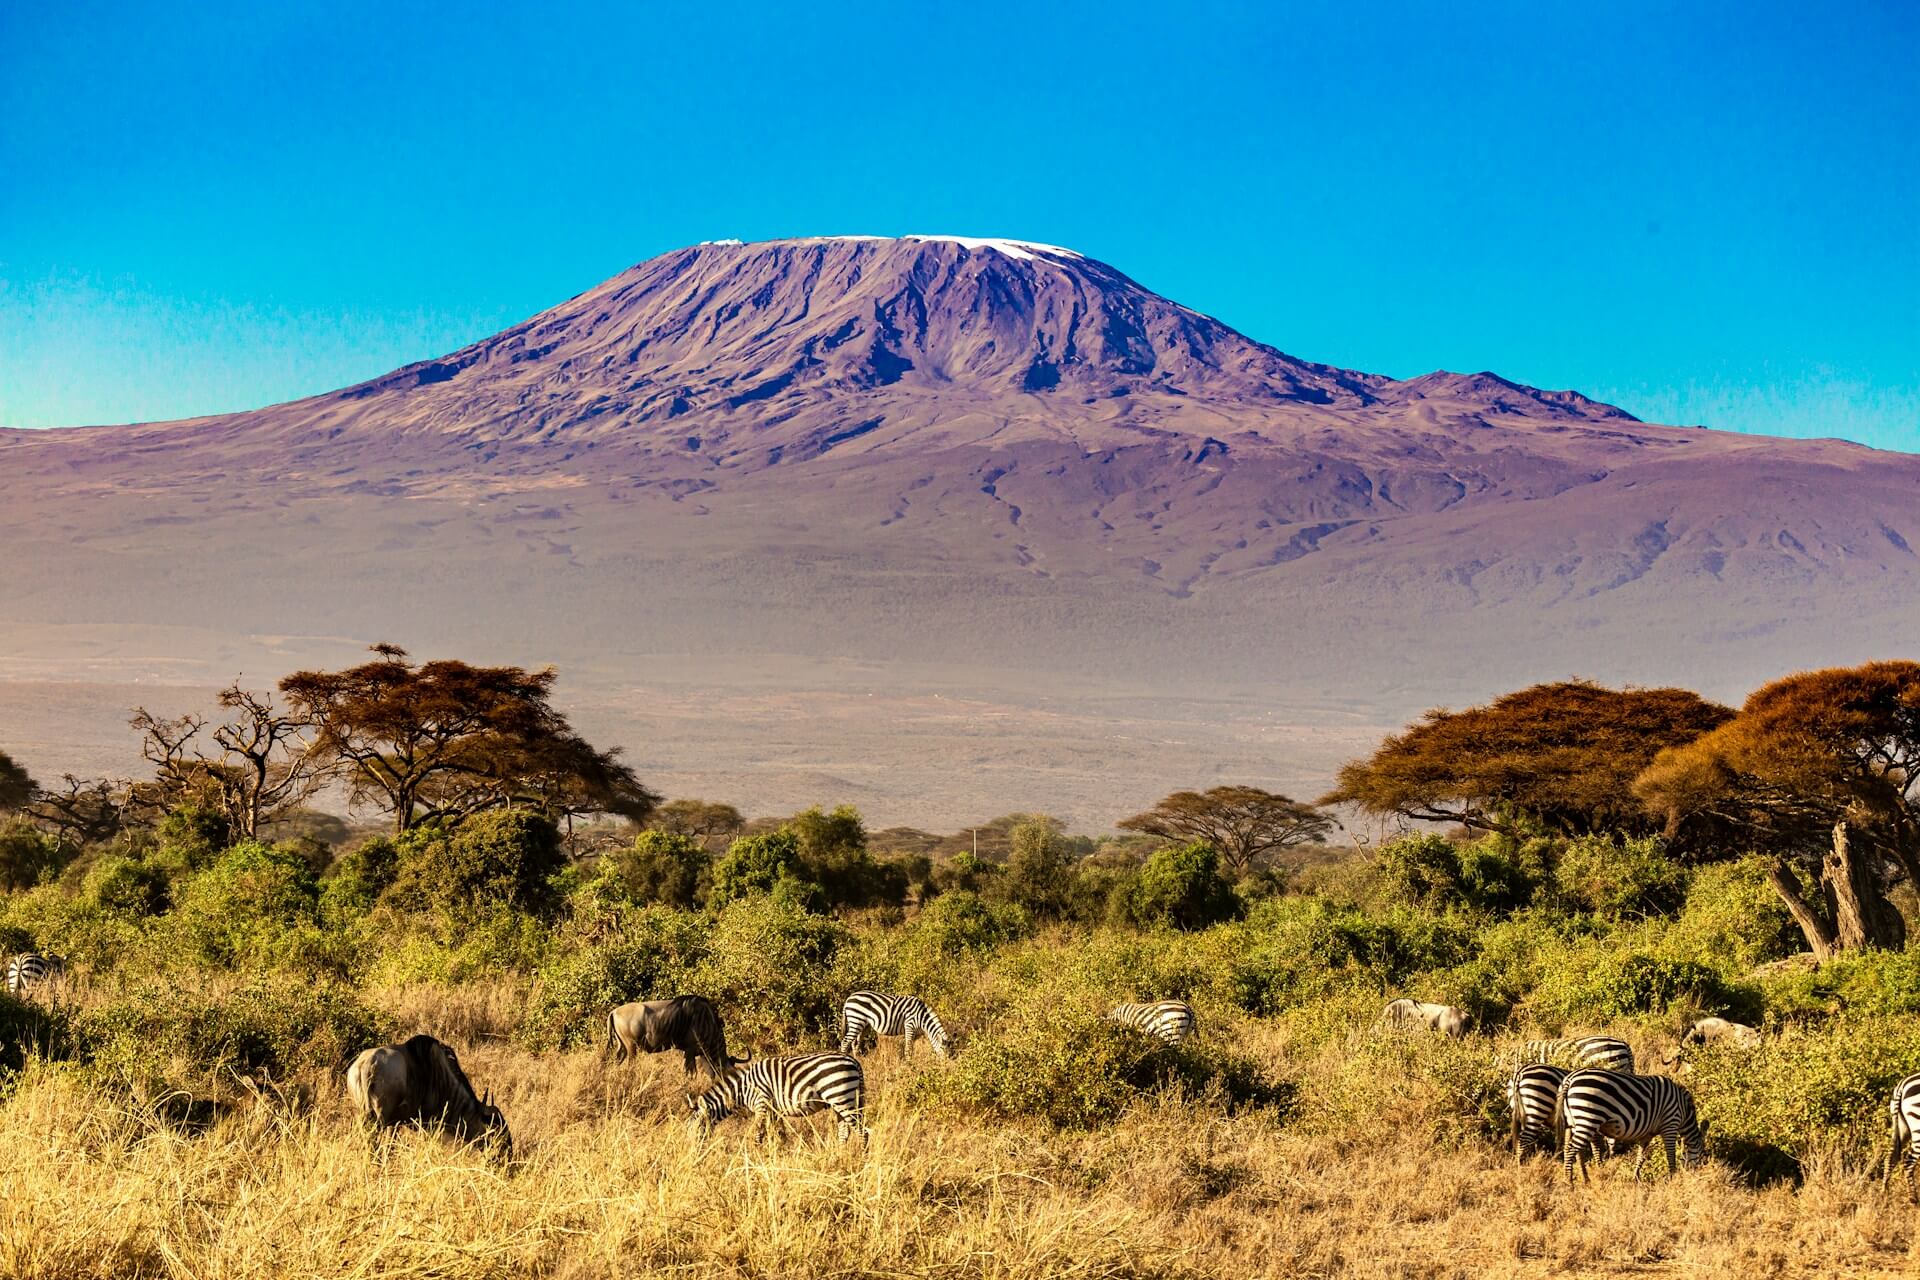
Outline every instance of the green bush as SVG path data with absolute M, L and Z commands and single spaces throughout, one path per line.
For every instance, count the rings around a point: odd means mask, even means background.
M 904 905 L 910 885 L 907 868 L 897 863 L 876 861 L 869 852 L 864 824 L 856 808 L 842 805 L 827 813 L 816 807 L 795 816 L 784 826 L 795 838 L 798 853 L 789 872 L 798 884 L 786 891 L 799 902 L 815 901 L 800 885 L 819 885 L 818 903 L 828 907 L 861 908 Z
M 67 852 L 57 839 L 23 819 L 13 818 L 0 824 L 0 891 L 14 891 L 27 888 L 57 875 L 68 861 Z
M 309 864 L 297 852 L 249 841 L 220 853 L 204 871 L 189 877 L 181 888 L 176 922 L 180 935 L 208 962 L 227 967 L 243 961 L 260 963 L 281 947 L 289 930 L 317 923 L 319 890 Z
M 1272 899 L 1255 907 L 1224 967 L 1227 999 L 1250 1014 L 1271 1015 L 1306 1000 L 1357 986 L 1379 992 L 1401 986 L 1416 974 L 1459 965 L 1473 953 L 1474 936 L 1452 918 L 1401 908 L 1381 916 L 1316 897 Z
M 604 899 L 644 905 L 654 904 L 688 911 L 700 904 L 702 879 L 707 875 L 713 860 L 703 844 L 692 836 L 649 830 L 641 832 L 630 846 L 605 856 L 593 890 Z
M 344 922 L 367 914 L 393 884 L 399 873 L 401 852 L 393 839 L 374 836 L 336 861 L 322 882 L 321 895 L 321 916 L 331 922 Z
M 176 873 L 198 871 L 211 864 L 230 843 L 232 828 L 224 815 L 209 807 L 187 804 L 170 811 L 154 831 L 157 844 L 152 860 Z
M 230 992 L 220 995 L 172 984 L 146 986 L 82 1013 L 75 1033 L 87 1056 L 103 1069 L 123 1079 L 152 1088 L 175 1086 L 197 1091 L 230 1086 L 229 1072 L 283 1079 L 342 1071 L 356 1053 L 392 1037 L 391 1020 L 369 1008 L 348 987 L 309 978 L 257 978 Z
M 450 832 L 437 824 L 410 831 L 397 841 L 398 867 L 387 897 L 407 910 L 434 908 L 456 919 L 502 907 L 541 916 L 558 904 L 551 881 L 567 863 L 558 831 L 551 819 L 535 812 L 505 808 L 471 816 Z
M 1920 1014 L 1920 952 L 1911 949 L 1898 952 L 1872 950 L 1855 953 L 1841 953 L 1818 968 L 1790 972 L 1765 982 L 1766 1003 L 1771 1015 L 1782 1020 L 1803 1021 L 1845 1014 L 1885 1017 Z
M 819 884 L 807 879 L 801 863 L 799 837 L 787 827 L 769 833 L 737 839 L 713 867 L 709 906 L 717 909 L 753 896 L 774 895 L 801 908 L 823 904 L 824 896 Z
M 1242 903 L 1219 872 L 1217 851 L 1209 844 L 1198 842 L 1183 846 L 1169 846 L 1156 851 L 1146 862 L 1132 888 L 1129 910 L 1130 919 L 1141 926 L 1197 930 L 1238 916 Z
M 1693 871 L 1684 904 L 1662 946 L 1666 952 L 1704 963 L 1721 965 L 1743 975 L 1759 965 L 1804 951 L 1805 939 L 1767 878 L 1764 859 L 1753 859 L 1702 866 Z
M 1757 1022 L 1761 1013 L 1757 987 L 1726 982 L 1714 969 L 1690 961 L 1666 959 L 1639 953 L 1604 950 L 1589 965 L 1567 966 L 1538 992 L 1529 1009 L 1553 1025 L 1594 1025 L 1632 1016 L 1677 1014 L 1683 1017 L 1714 1014 L 1745 1022 Z
M 632 1000 L 660 998 L 684 993 L 683 975 L 690 973 L 705 955 L 706 930 L 697 916 L 656 906 L 625 917 L 616 939 L 596 945 L 556 948 L 556 956 L 541 968 L 517 1038 L 527 1047 L 540 1050 L 567 1049 L 600 1043 L 610 1009 Z
M 1887 1103 L 1893 1084 L 1920 1067 L 1920 1028 L 1911 1017 L 1846 1018 L 1815 1029 L 1789 1028 L 1751 1047 L 1707 1046 L 1692 1052 L 1690 1081 L 1702 1118 L 1710 1123 L 1710 1149 L 1717 1151 L 1728 1142 L 1779 1148 L 1798 1160 L 1825 1143 L 1837 1144 L 1843 1152 L 1862 1162 L 1884 1156 L 1889 1130 Z
M 70 1008 L 63 1004 L 49 1004 L 17 998 L 0 989 L 0 1074 L 22 1070 L 31 1057 L 54 1059 L 64 1058 L 73 1051 L 72 1016 Z
M 1498 913 L 1510 912 L 1530 902 L 1544 877 L 1549 843 L 1539 839 L 1519 842 L 1495 833 L 1470 843 L 1455 842 L 1432 832 L 1404 836 L 1381 845 L 1375 858 L 1384 888 L 1393 900 L 1416 902 L 1437 910 L 1458 907 Z
M 848 993 L 833 990 L 832 979 L 837 954 L 851 940 L 850 930 L 831 917 L 820 915 L 780 896 L 762 894 L 731 902 L 715 915 L 705 955 L 683 979 L 684 989 L 714 999 L 729 1027 L 738 1029 L 742 1041 L 763 1050 L 815 1042 L 831 1034 L 837 1002 Z
M 81 895 L 83 900 L 101 910 L 136 917 L 154 916 L 165 911 L 171 906 L 172 883 L 166 871 L 141 858 L 122 855 L 109 855 L 96 863 L 87 873 L 82 885 Z
M 1556 889 L 1571 906 L 1613 920 L 1673 914 L 1681 905 L 1687 889 L 1687 872 L 1666 854 L 1662 842 L 1655 838 L 1616 839 L 1605 836 L 1588 836 L 1569 841 L 1560 852 L 1554 874 Z
M 908 1086 L 915 1100 L 1004 1119 L 1034 1119 L 1065 1129 L 1087 1129 L 1109 1124 L 1146 1093 L 1163 1091 L 1233 1109 L 1250 1106 L 1290 1109 L 1294 1091 L 1290 1084 L 1269 1079 L 1254 1061 L 1202 1036 L 1172 1050 L 1152 1038 L 1106 1020 L 1084 986 L 1047 984 L 1025 991 L 998 1024 L 974 1037 L 946 1070 L 922 1074 Z

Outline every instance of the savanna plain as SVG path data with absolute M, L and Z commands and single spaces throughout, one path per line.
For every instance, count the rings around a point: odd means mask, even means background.
M 1449 834 L 1422 828 L 1356 846 L 1289 801 L 1297 838 L 1256 856 L 1149 821 L 1094 839 L 1038 814 L 1006 815 L 963 837 L 869 828 L 851 808 L 748 821 L 725 806 L 650 798 L 564 751 L 535 770 L 530 739 L 466 743 L 465 777 L 424 787 L 377 833 L 258 796 L 220 755 L 157 748 L 154 776 L 125 786 L 14 787 L 17 812 L 0 827 L 0 951 L 64 955 L 66 975 L 0 998 L 0 1274 L 50 1280 L 98 1276 L 1157 1276 L 1908 1275 L 1920 1262 L 1905 1180 L 1886 1181 L 1888 1090 L 1920 1065 L 1920 952 L 1903 941 L 1917 901 L 1890 854 L 1852 924 L 1777 824 L 1695 841 L 1544 771 Z M 675 1052 L 619 1061 L 606 1052 L 608 1010 L 627 1000 L 698 991 L 715 1001 L 736 1054 L 832 1048 L 839 1004 L 859 989 L 914 993 L 940 1013 L 952 1053 L 890 1039 L 863 1049 L 869 1139 L 838 1142 L 829 1116 L 799 1119 L 763 1140 L 737 1115 L 702 1137 L 688 1127 L 689 1078 Z M 1706 1162 L 1669 1176 L 1658 1149 L 1639 1178 L 1629 1157 L 1599 1161 L 1591 1185 L 1569 1186 L 1558 1162 L 1509 1149 L 1506 1084 L 1526 1040 L 1590 1032 L 1626 1039 L 1642 1069 L 1682 1080 L 1709 1126 Z M 411 1128 L 372 1135 L 349 1106 L 341 1078 L 358 1051 L 422 1031 L 444 1040 L 511 1124 L 511 1154 Z M 1572 684 L 1474 709 L 1474 732 L 1524 734 L 1526 699 L 1557 699 L 1598 727 L 1572 745 L 1648 768 L 1612 729 L 1645 720 L 1644 695 Z M 1458 726 L 1430 717 L 1342 775 L 1343 804 L 1378 805 L 1405 754 Z M 1199 1030 L 1169 1047 L 1104 1017 L 1119 1001 L 1189 1002 Z M 1380 1027 L 1382 1004 L 1400 994 L 1459 1006 L 1474 1028 L 1460 1038 Z M 1705 710 L 1684 732 L 1730 755 L 1767 705 Z M 1755 1025 L 1757 1043 L 1680 1048 L 1683 1031 L 1705 1014 Z M 1920 673 L 1895 664 L 1819 687 L 1838 706 L 1852 689 L 1920 688 Z M 1855 798 L 1855 850 L 1881 830 Z M 603 803 L 631 809 L 631 824 L 580 817 Z M 386 676 L 407 682 L 428 672 L 385 654 Z M 1652 805 L 1658 773 L 1620 784 Z M 504 759 L 531 771 L 500 791 Z

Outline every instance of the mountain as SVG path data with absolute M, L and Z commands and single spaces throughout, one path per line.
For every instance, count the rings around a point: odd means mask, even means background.
M 585 716 L 676 787 L 726 790 L 750 807 L 852 798 L 889 821 L 956 821 L 1026 804 L 1106 822 L 1172 787 L 1228 777 L 1308 789 L 1344 754 L 1414 711 L 1571 673 L 1638 682 L 1681 681 L 1728 698 L 1782 669 L 1906 651 L 1919 613 L 1920 459 L 1847 444 L 1654 425 L 1570 391 L 1541 391 L 1486 373 L 1394 379 L 1302 360 L 1251 339 L 1069 249 L 1003 239 L 843 237 L 699 245 L 651 259 L 499 335 L 344 390 L 254 412 L 126 427 L 0 433 L 0 643 L 0 723 L 41 724 L 42 772 L 79 755 L 50 723 L 96 722 L 142 681 L 198 685 L 344 658 L 374 639 L 481 658 L 558 663 Z

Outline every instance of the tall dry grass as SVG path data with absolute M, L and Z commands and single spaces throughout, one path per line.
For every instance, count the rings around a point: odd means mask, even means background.
M 891 1043 L 869 1058 L 871 1146 L 839 1145 L 822 1119 L 782 1144 L 757 1145 L 737 1119 L 697 1146 L 686 1133 L 683 1078 L 670 1056 L 613 1066 L 588 1053 L 534 1056 L 501 1040 L 512 998 L 480 991 L 443 1006 L 419 989 L 386 994 L 390 1007 L 452 1031 L 476 1085 L 493 1089 L 515 1128 L 517 1156 L 505 1167 L 420 1132 L 372 1143 L 348 1115 L 336 1081 L 317 1081 L 311 1108 L 270 1096 L 225 1112 L 199 1132 L 60 1068 L 32 1068 L 0 1106 L 0 1274 L 45 1280 L 122 1275 L 250 1279 L 287 1276 L 1259 1276 L 1454 1277 L 1558 1275 L 1859 1276 L 1920 1274 L 1913 1210 L 1861 1168 L 1814 1159 L 1803 1185 L 1748 1190 L 1715 1165 L 1667 1182 L 1630 1182 L 1626 1161 L 1603 1166 L 1590 1189 L 1568 1189 L 1547 1161 L 1517 1166 L 1508 1154 L 1438 1122 L 1443 1100 L 1411 1091 L 1400 1130 L 1343 1096 L 1355 1088 L 1336 1045 L 1293 1059 L 1277 1036 L 1251 1046 L 1300 1084 L 1318 1117 L 1230 1116 L 1203 1104 L 1148 1098 L 1110 1129 L 1081 1134 L 913 1111 L 902 1102 L 907 1075 L 940 1068 L 921 1059 L 902 1065 Z

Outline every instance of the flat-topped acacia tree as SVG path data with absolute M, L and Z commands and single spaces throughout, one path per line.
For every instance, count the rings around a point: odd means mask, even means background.
M 491 808 L 522 807 L 562 819 L 585 813 L 609 813 L 641 822 L 659 801 L 618 758 L 618 749 L 598 750 L 585 741 L 549 702 L 556 673 L 552 668 L 531 671 L 515 666 L 481 667 L 453 659 L 414 664 L 402 648 L 374 645 L 375 659 L 340 672 L 296 672 L 280 681 L 280 690 L 313 727 L 315 754 L 347 781 L 351 802 L 376 804 L 392 813 L 397 832 L 436 818 L 456 819 Z
M 1117 824 L 1120 829 L 1180 841 L 1203 841 L 1211 845 L 1235 875 L 1244 875 L 1277 851 L 1304 844 L 1320 844 L 1334 825 L 1332 818 L 1285 796 L 1249 786 L 1219 786 L 1203 792 L 1183 791 L 1166 796 L 1152 810 L 1126 818 Z
M 1901 874 L 1920 885 L 1920 662 L 1883 660 L 1852 668 L 1822 669 L 1788 676 L 1755 690 L 1736 717 L 1695 741 L 1661 753 L 1634 782 L 1635 796 L 1657 817 L 1674 848 L 1697 857 L 1749 851 L 1772 855 L 1769 878 L 1820 959 L 1840 950 L 1902 946 L 1907 932 L 1900 913 L 1887 898 L 1888 881 Z
M 1732 719 L 1733 711 L 1681 688 L 1611 689 L 1585 680 L 1537 684 L 1464 711 L 1434 710 L 1401 733 L 1387 737 L 1371 756 L 1341 768 L 1335 789 L 1318 800 L 1321 805 L 1350 804 L 1367 811 L 1421 821 L 1451 822 L 1475 829 L 1514 833 L 1522 820 L 1568 836 L 1613 831 L 1641 834 L 1657 833 L 1662 823 L 1633 796 L 1632 783 L 1661 751 L 1688 743 Z

